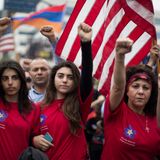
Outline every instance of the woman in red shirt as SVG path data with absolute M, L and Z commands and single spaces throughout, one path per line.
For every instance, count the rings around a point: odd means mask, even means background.
M 104 119 L 104 130 L 105 142 L 101 159 L 104 160 L 153 160 L 155 156 L 160 155 L 160 130 L 157 126 L 156 112 L 157 102 L 157 93 L 158 88 L 157 81 L 156 77 L 153 72 L 148 66 L 144 65 L 140 65 L 129 67 L 125 71 L 124 58 L 125 60 L 125 55 L 131 51 L 133 41 L 127 38 L 128 39 L 118 39 L 116 43 L 116 49 L 115 62 L 113 76 L 113 84 L 110 92 L 105 102 Z
M 46 95 L 44 100 L 41 104 L 42 111 L 41 120 L 42 128 L 41 126 L 42 135 L 34 139 L 36 146 L 46 152 L 50 160 L 86 160 L 87 156 L 87 146 L 84 131 L 84 127 L 90 107 L 93 93 L 92 88 L 92 66 L 91 43 L 91 39 L 92 31 L 90 26 L 84 23 L 81 23 L 78 28 L 78 33 L 81 40 L 82 54 L 82 68 L 81 77 L 78 69 L 76 65 L 71 62 L 63 62 L 53 67 L 51 73 L 48 87 L 46 91 Z M 53 146 L 46 144 L 43 138 L 47 131 L 50 134 L 53 140 Z M 45 35 L 47 34 L 44 28 L 41 32 Z M 50 38 L 52 36 L 46 36 Z
M 10 61 L 5 61 L 0 63 L 0 159 L 3 160 L 17 160 L 21 153 L 31 144 L 33 136 L 38 135 L 39 133 L 40 125 L 39 121 L 40 115 L 40 108 L 35 108 L 37 107 L 33 105 L 28 98 L 28 91 L 24 72 L 20 64 L 15 61 L 9 60 Z

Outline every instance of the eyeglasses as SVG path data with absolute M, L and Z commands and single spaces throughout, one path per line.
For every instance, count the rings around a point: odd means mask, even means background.
M 26 77 L 26 82 L 29 83 L 33 80 L 29 77 Z

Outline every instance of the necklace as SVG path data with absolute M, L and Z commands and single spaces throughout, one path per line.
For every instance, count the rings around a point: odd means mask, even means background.
M 145 130 L 148 134 L 150 132 L 150 128 L 149 128 L 147 116 L 145 116 Z

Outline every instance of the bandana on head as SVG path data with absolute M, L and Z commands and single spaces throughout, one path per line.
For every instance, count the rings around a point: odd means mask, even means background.
M 141 79 L 146 80 L 150 85 L 151 83 L 151 78 L 144 72 L 142 73 L 137 73 L 131 76 L 127 83 L 127 89 L 129 85 L 136 80 Z

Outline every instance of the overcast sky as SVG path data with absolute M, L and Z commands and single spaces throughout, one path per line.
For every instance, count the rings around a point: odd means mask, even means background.
M 160 11 L 160 0 L 152 0 L 153 2 L 154 9 Z
M 159 10 L 160 12 L 160 0 L 152 0 L 153 2 L 154 8 L 155 10 Z M 0 10 L 2 10 L 3 6 L 4 0 L 0 0 Z

